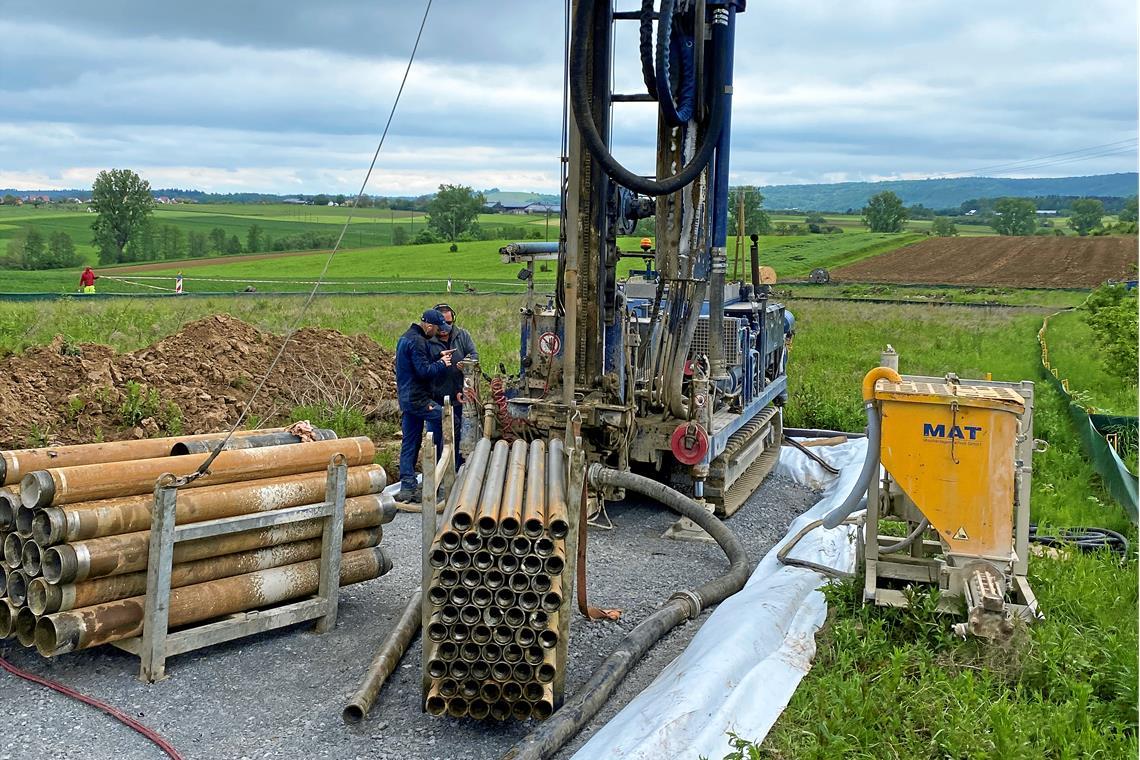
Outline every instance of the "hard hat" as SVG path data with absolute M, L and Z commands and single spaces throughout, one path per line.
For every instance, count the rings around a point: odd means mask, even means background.
M 652 240 L 647 237 L 643 237 L 640 242 L 640 246 L 643 251 L 648 251 L 652 246 Z

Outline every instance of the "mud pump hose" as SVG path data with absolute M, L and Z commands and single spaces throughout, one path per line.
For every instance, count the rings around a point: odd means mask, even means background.
M 835 507 L 822 518 L 822 524 L 829 529 L 837 528 L 851 513 L 860 508 L 860 501 L 867 492 L 873 478 L 877 477 L 881 436 L 881 420 L 874 397 L 874 388 L 878 380 L 885 379 L 896 383 L 901 382 L 901 378 L 897 372 L 887 367 L 876 367 L 867 373 L 863 381 L 862 390 L 865 410 L 867 418 L 867 452 L 855 485 L 841 504 Z
M 660 638 L 687 619 L 696 619 L 701 612 L 740 590 L 748 579 L 750 562 L 744 546 L 731 530 L 698 503 L 669 487 L 645 477 L 592 464 L 588 472 L 589 483 L 596 488 L 609 487 L 624 488 L 660 502 L 681 515 L 690 518 L 709 534 L 724 551 L 730 563 L 728 572 L 692 590 L 676 591 L 664 605 L 633 629 L 594 672 L 587 683 L 552 716 L 505 754 L 503 760 L 543 760 L 552 756 L 598 712 L 631 669 Z

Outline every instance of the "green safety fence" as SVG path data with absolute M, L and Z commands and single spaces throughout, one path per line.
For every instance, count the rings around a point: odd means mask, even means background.
M 1101 477 L 1110 495 L 1125 508 L 1134 524 L 1138 522 L 1138 476 L 1129 471 L 1118 453 L 1117 448 L 1121 440 L 1137 441 L 1138 417 L 1099 414 L 1089 410 L 1075 400 L 1070 390 L 1068 379 L 1061 376 L 1059 370 L 1050 363 L 1046 333 L 1050 317 L 1073 309 L 1065 309 L 1046 317 L 1038 334 L 1038 338 L 1041 349 L 1041 363 L 1045 376 L 1067 400 L 1070 415 L 1079 434 L 1086 454 L 1096 471 Z

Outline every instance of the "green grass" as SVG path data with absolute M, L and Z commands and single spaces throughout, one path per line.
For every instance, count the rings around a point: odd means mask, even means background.
M 851 283 L 822 285 L 802 284 L 786 284 L 776 286 L 776 297 L 783 299 L 873 299 L 878 300 L 885 299 L 916 303 L 957 304 L 972 304 L 1061 308 L 1079 305 L 1087 296 L 1087 291 L 1047 289 L 1024 289 L 1000 287 L 970 287 Z
M 1029 576 L 1046 617 L 1016 646 L 1007 649 L 949 637 L 949 620 L 926 609 L 907 611 L 864 607 L 853 583 L 830 592 L 829 622 L 819 635 L 817 661 L 761 748 L 762 756 L 777 758 L 884 758 L 1135 757 L 1137 753 L 1137 564 L 1134 555 L 1123 567 L 1107 555 L 1031 559 Z M 798 331 L 790 363 L 788 425 L 860 429 L 863 423 L 857 383 L 888 341 L 898 350 L 903 373 L 980 377 L 987 371 L 1000 380 L 1038 379 L 1036 334 L 1040 316 L 1009 311 L 864 304 L 854 311 L 850 304 L 795 303 Z M 1032 512 L 1034 521 L 1056 526 L 1098 525 L 1122 531 L 1134 541 L 1137 533 L 1120 507 L 1111 502 L 1084 457 L 1061 398 L 1047 382 L 1037 382 L 1035 436 L 1050 441 L 1050 450 L 1034 457 Z
M 1099 413 L 1137 416 L 1137 383 L 1125 383 L 1107 373 L 1104 367 L 1097 359 L 1096 344 L 1092 330 L 1084 320 L 1084 313 L 1079 310 L 1058 314 L 1050 319 L 1046 337 L 1051 365 L 1057 369 L 1060 377 L 1069 381 L 1071 391 L 1081 404 Z
M 1003 648 L 950 638 L 947 617 L 933 614 L 927 601 L 911 612 L 862 606 L 852 584 L 829 590 L 830 622 L 820 634 L 817 661 L 758 753 L 771 758 L 890 758 L 1135 757 L 1137 753 L 1137 568 L 1134 557 L 1123 567 L 1104 555 L 1030 560 L 1031 580 L 1046 617 L 1015 647 Z M 880 350 L 889 342 L 899 351 L 902 372 L 939 375 L 951 370 L 966 378 L 992 372 L 996 380 L 1038 379 L 1037 314 L 1013 310 L 794 301 L 798 331 L 791 357 L 787 425 L 859 429 L 863 423 L 858 387 L 865 371 L 878 363 Z M 295 315 L 300 298 L 239 298 L 89 302 L 70 300 L 45 304 L 0 303 L 0 353 L 47 342 L 58 332 L 76 342 L 97 341 L 125 350 L 139 348 L 206 314 L 226 312 L 267 330 L 282 331 Z M 1037 383 L 1036 435 L 1052 445 L 1034 458 L 1033 519 L 1049 525 L 1102 525 L 1136 536 L 1123 511 L 1109 501 L 1083 457 L 1060 397 L 1047 382 Z M 367 334 L 389 347 L 430 299 L 408 296 L 317 298 L 304 323 Z M 513 366 L 517 353 L 518 297 L 454 296 L 459 323 L 471 330 L 486 364 Z M 315 410 L 296 411 L 353 430 L 360 421 Z
M 799 236 L 761 236 L 759 240 L 760 264 L 774 268 L 780 281 L 805 278 L 816 266 L 831 269 L 892 250 L 925 238 L 925 236 L 903 233 L 871 233 L 863 231 L 854 231 L 831 235 L 818 234 Z M 729 239 L 729 276 L 733 274 L 735 261 L 735 240 Z M 749 270 L 749 254 L 745 249 L 739 269 L 747 278 Z

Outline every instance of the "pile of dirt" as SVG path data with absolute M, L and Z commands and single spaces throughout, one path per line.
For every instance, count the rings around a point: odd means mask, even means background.
M 185 324 L 179 332 L 136 352 L 117 354 L 105 345 L 68 343 L 63 337 L 0 362 L 0 447 L 7 448 L 219 431 L 234 423 L 265 374 L 284 339 L 226 315 L 216 315 Z M 307 328 L 295 332 L 251 408 L 249 420 L 263 424 L 281 421 L 296 407 L 358 410 L 367 419 L 393 418 L 396 392 L 392 356 L 367 336 L 346 336 L 334 330 Z
M 1058 288 L 1093 288 L 1110 279 L 1135 279 L 1137 270 L 1137 241 L 1135 237 L 988 237 L 934 238 L 860 261 L 832 271 L 833 281 Z

